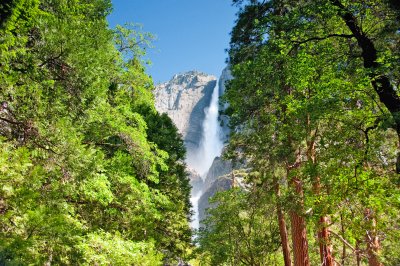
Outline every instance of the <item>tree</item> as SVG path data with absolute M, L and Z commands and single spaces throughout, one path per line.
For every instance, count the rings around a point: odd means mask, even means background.
M 176 130 L 165 118 L 161 118 L 152 111 L 141 113 L 140 106 L 153 106 L 152 81 L 145 71 L 142 55 L 150 36 L 131 27 L 112 30 L 108 28 L 106 17 L 112 8 L 109 0 L 50 1 L 14 0 L 12 5 L 2 6 L 1 28 L 0 59 L 0 162 L 0 262 L 4 264 L 70 264 L 157 265 L 185 257 L 191 247 L 190 240 L 186 177 L 181 159 L 184 155 Z M 160 122 L 177 142 L 173 149 L 160 142 L 153 124 Z M 177 188 L 168 187 L 174 181 Z
M 254 171 L 261 169 L 265 172 L 280 173 L 271 175 L 270 179 L 292 184 L 293 190 L 288 196 L 289 202 L 283 205 L 284 209 L 297 216 L 292 216 L 292 233 L 295 265 L 316 264 L 315 258 L 307 254 L 307 237 L 314 231 L 318 236 L 317 242 L 320 249 L 320 262 L 324 265 L 334 265 L 331 246 L 339 245 L 336 241 L 343 241 L 342 261 L 347 260 L 345 249 L 350 246 L 357 255 L 357 261 L 366 258 L 372 266 L 385 258 L 380 256 L 378 235 L 390 236 L 390 229 L 383 224 L 380 228 L 375 221 L 375 213 L 380 213 L 381 208 L 370 201 L 387 201 L 394 212 L 396 204 L 388 197 L 373 189 L 372 183 L 379 182 L 385 189 L 398 191 L 393 185 L 395 160 L 394 151 L 397 141 L 388 126 L 396 129 L 395 115 L 378 96 L 377 87 L 381 88 L 382 82 L 377 80 L 375 74 L 388 78 L 393 85 L 397 78 L 396 65 L 391 63 L 396 58 L 397 22 L 392 20 L 382 21 L 381 16 L 393 17 L 393 12 L 385 5 L 353 1 L 347 7 L 355 18 L 353 22 L 362 23 L 363 35 L 374 39 L 381 52 L 376 59 L 378 64 L 372 72 L 365 67 L 362 47 L 341 16 L 345 12 L 340 12 L 331 2 L 321 1 L 250 1 L 243 7 L 244 1 L 233 1 L 242 6 L 237 23 L 232 32 L 230 55 L 234 79 L 229 83 L 226 98 L 230 105 L 231 124 L 234 130 L 230 144 L 235 156 L 246 157 Z M 351 214 L 354 220 L 368 218 L 368 223 L 351 224 L 350 228 L 342 228 L 342 235 L 336 234 L 338 217 L 345 217 L 342 206 L 364 206 Z M 350 230 L 357 237 L 349 242 L 346 238 Z M 351 203 L 347 202 L 348 194 L 358 194 Z M 374 216 L 365 215 L 366 210 L 371 210 L 372 204 Z M 384 217 L 397 221 L 397 215 Z M 360 233 L 365 230 L 369 232 L 367 237 Z M 361 245 L 365 245 L 367 253 L 363 253 Z M 388 147 L 386 141 L 392 142 L 392 148 Z M 398 243 L 391 235 L 392 244 Z M 309 233 L 305 234 L 305 223 Z M 311 238 L 310 245 L 315 245 Z
M 139 113 L 143 115 L 147 125 L 146 133 L 149 141 L 154 142 L 158 148 L 167 152 L 169 156 L 165 161 L 168 167 L 167 169 L 159 169 L 160 173 L 160 179 L 158 183 L 150 185 L 169 197 L 173 203 L 173 209 L 165 211 L 164 218 L 164 223 L 166 220 L 168 226 L 164 228 L 160 227 L 164 237 L 159 241 L 163 242 L 163 247 L 169 250 L 173 250 L 175 254 L 180 254 L 183 258 L 191 240 L 191 230 L 186 222 L 191 216 L 190 192 L 191 188 L 189 181 L 188 174 L 186 170 L 186 165 L 184 161 L 186 152 L 182 137 L 179 133 L 177 128 L 167 114 L 159 114 L 154 108 L 154 106 L 139 106 Z M 178 221 L 185 221 L 184 223 Z
M 210 256 L 210 265 L 270 265 L 280 263 L 281 259 L 273 256 L 276 252 L 279 246 L 279 236 L 277 223 L 266 214 L 271 213 L 271 207 L 266 198 L 261 191 L 250 193 L 239 188 L 235 188 L 224 192 L 220 192 L 210 201 L 217 206 L 209 210 L 208 216 L 204 221 L 205 228 L 200 229 L 198 240 L 200 247 L 200 251 Z

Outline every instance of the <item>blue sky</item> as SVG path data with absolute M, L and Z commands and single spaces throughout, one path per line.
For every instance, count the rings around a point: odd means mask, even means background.
M 226 50 L 229 46 L 230 33 L 233 26 L 237 9 L 231 4 L 231 0 L 112 0 L 114 11 L 108 18 L 111 27 L 128 22 L 140 23 L 144 26 L 143 30 L 152 33 L 157 36 L 157 40 L 153 42 L 154 48 L 148 53 L 148 57 L 153 64 L 147 68 L 147 72 L 153 77 L 155 83 L 167 81 L 175 74 L 191 70 L 197 70 L 218 76 L 224 67 L 227 56 Z

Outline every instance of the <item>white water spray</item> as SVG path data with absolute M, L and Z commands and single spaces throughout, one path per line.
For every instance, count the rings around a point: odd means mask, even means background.
M 189 163 L 188 161 L 189 166 L 195 169 L 201 176 L 203 180 L 205 179 L 209 169 L 210 168 L 215 157 L 220 156 L 222 151 L 223 145 L 221 138 L 221 128 L 218 120 L 219 110 L 219 92 L 218 79 L 216 85 L 213 90 L 210 105 L 204 110 L 205 114 L 205 118 L 202 125 L 202 137 L 199 148 L 194 157 Z M 202 194 L 201 188 L 200 191 L 194 195 L 191 196 L 191 201 L 193 206 L 194 214 L 192 224 L 191 224 L 193 228 L 199 228 L 198 207 L 198 201 Z
M 220 156 L 223 146 L 223 144 L 220 136 L 221 134 L 221 128 L 218 120 L 219 110 L 219 92 L 218 79 L 216 85 L 213 91 L 210 103 L 210 105 L 204 110 L 205 114 L 205 118 L 202 125 L 202 137 L 199 148 L 195 156 L 195 160 L 192 164 L 192 167 L 201 175 L 204 180 L 210 167 L 215 157 Z
M 190 200 L 192 205 L 193 213 L 193 219 L 190 224 L 191 228 L 196 229 L 200 228 L 199 227 L 199 219 L 198 206 L 199 200 L 202 194 L 202 192 L 201 190 L 196 193 L 197 194 L 192 194 Z

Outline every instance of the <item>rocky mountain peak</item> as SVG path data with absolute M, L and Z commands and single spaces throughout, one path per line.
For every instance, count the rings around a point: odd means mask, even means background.
M 196 86 L 196 83 L 200 82 L 200 83 L 208 80 L 211 78 L 216 80 L 216 77 L 196 70 L 191 70 L 193 71 L 190 71 L 178 74 L 175 74 L 171 80 L 165 83 L 185 84 L 189 84 L 195 86 Z
M 176 125 L 179 131 L 183 136 L 188 153 L 190 157 L 191 152 L 197 148 L 201 139 L 202 129 L 202 123 L 204 119 L 204 108 L 208 106 L 210 102 L 213 89 L 216 85 L 217 79 L 215 76 L 206 74 L 198 71 L 190 71 L 180 74 L 174 75 L 170 81 L 157 85 L 154 91 L 155 99 L 155 108 L 161 113 L 167 113 Z
M 219 156 L 215 158 L 208 172 L 207 176 L 202 176 L 195 171 L 192 163 L 202 159 L 198 157 L 199 148 L 201 144 L 203 131 L 203 123 L 205 119 L 205 113 L 206 107 L 209 107 L 214 89 L 217 84 L 217 77 L 198 71 L 190 71 L 183 73 L 174 75 L 170 81 L 157 85 L 154 91 L 155 99 L 155 106 L 159 113 L 166 113 L 173 120 L 183 137 L 187 151 L 188 174 L 189 172 L 192 188 L 192 199 L 198 199 L 193 202 L 194 208 L 199 211 L 199 216 L 200 220 L 204 218 L 205 208 L 210 206 L 207 199 L 218 191 L 226 189 L 231 186 L 231 179 L 228 174 L 232 171 L 232 166 L 231 162 L 222 160 Z M 228 66 L 222 72 L 218 82 L 219 96 L 225 92 L 225 83 L 232 78 Z M 228 122 L 228 118 L 223 115 L 219 117 L 222 127 L 220 135 L 222 141 L 226 141 L 229 133 Z M 228 106 L 225 104 L 219 104 L 219 111 L 223 110 Z

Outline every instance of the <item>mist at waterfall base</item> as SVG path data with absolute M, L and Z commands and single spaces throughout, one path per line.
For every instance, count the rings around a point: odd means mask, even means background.
M 191 158 L 188 158 L 188 166 L 194 169 L 201 177 L 204 181 L 215 157 L 220 156 L 222 151 L 223 145 L 221 134 L 222 129 L 218 120 L 219 110 L 219 83 L 217 79 L 216 85 L 214 88 L 209 106 L 204 110 L 205 114 L 205 118 L 202 125 L 202 138 L 198 149 Z M 203 192 L 201 188 L 195 188 L 191 191 L 198 191 L 195 195 L 191 194 L 191 201 L 194 213 L 191 224 L 192 228 L 196 229 L 199 227 L 198 208 L 198 202 Z

